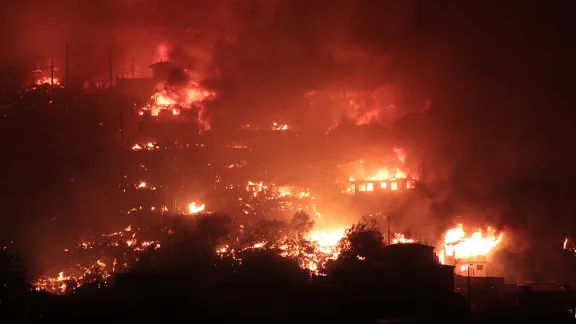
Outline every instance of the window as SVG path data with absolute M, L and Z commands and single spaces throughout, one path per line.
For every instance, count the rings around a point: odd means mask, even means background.
M 484 265 L 478 264 L 476 268 L 477 268 L 478 271 L 482 271 L 483 270 L 483 266 Z
M 373 191 L 374 189 L 374 184 L 370 182 L 371 183 L 367 183 L 366 188 L 367 191 Z
M 382 189 L 386 189 L 387 185 L 387 184 L 384 180 L 380 185 Z

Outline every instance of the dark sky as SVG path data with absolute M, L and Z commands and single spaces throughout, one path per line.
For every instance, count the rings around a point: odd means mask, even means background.
M 74 54 L 75 73 L 98 74 L 106 70 L 107 45 L 112 42 L 115 68 L 128 67 L 131 57 L 142 70 L 157 57 L 158 46 L 163 43 L 173 49 L 173 58 L 188 62 L 218 94 L 217 108 L 224 108 L 232 118 L 250 118 L 264 114 L 298 120 L 307 114 L 299 96 L 309 90 L 392 88 L 400 111 L 392 127 L 400 138 L 423 152 L 426 171 L 432 190 L 444 198 L 437 208 L 449 213 L 469 205 L 484 206 L 501 220 L 515 224 L 542 223 L 542 219 L 552 220 L 540 230 L 548 232 L 572 224 L 571 196 L 576 173 L 574 149 L 576 142 L 572 92 L 576 58 L 572 32 L 575 28 L 570 1 L 541 2 L 535 1 L 400 1 L 369 0 L 355 1 L 293 0 L 228 1 L 112 0 L 90 1 L 77 0 L 47 1 L 4 0 L 0 4 L 3 31 L 0 35 L 2 57 L 35 54 L 63 58 L 63 48 L 68 40 Z M 430 109 L 423 115 L 426 102 L 431 102 Z

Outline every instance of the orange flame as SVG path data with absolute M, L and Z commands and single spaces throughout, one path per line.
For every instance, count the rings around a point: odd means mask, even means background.
M 446 232 L 439 257 L 442 264 L 447 262 L 447 257 L 450 257 L 456 260 L 461 259 L 468 259 L 477 256 L 488 255 L 494 252 L 501 242 L 503 237 L 503 233 L 498 234 L 490 227 L 484 232 L 480 229 L 469 236 L 467 236 L 462 224 L 458 224 L 457 227 L 450 229 Z
M 197 214 L 202 212 L 205 211 L 205 204 L 198 204 L 194 202 L 191 202 L 188 206 L 189 210 L 189 214 Z

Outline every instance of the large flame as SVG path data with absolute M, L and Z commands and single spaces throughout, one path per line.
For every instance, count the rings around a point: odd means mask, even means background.
M 189 210 L 189 214 L 197 214 L 202 212 L 205 211 L 205 204 L 198 204 L 194 202 L 191 202 L 188 206 Z
M 141 115 L 148 111 L 151 116 L 159 116 L 160 112 L 166 111 L 170 114 L 175 116 L 180 114 L 182 110 L 195 111 L 198 123 L 203 131 L 210 129 L 210 121 L 204 102 L 215 99 L 215 92 L 207 90 L 194 81 L 189 81 L 187 85 L 182 87 L 168 87 L 164 90 L 154 94 L 151 98 L 149 103 L 143 107 L 139 113 Z
M 455 227 L 450 229 L 445 233 L 439 256 L 441 263 L 446 264 L 448 256 L 456 260 L 469 259 L 478 256 L 487 256 L 494 252 L 501 242 L 503 237 L 503 233 L 496 233 L 492 228 L 488 227 L 486 231 L 479 230 L 474 232 L 470 235 L 467 235 L 462 224 L 459 224 Z
M 378 162 L 363 160 L 357 160 L 346 166 L 341 166 L 341 168 L 352 168 L 353 175 L 349 177 L 349 181 L 360 180 L 385 180 L 397 178 L 408 178 L 416 180 L 418 179 L 418 175 L 414 174 L 409 175 L 405 167 L 406 153 L 404 149 L 400 148 L 394 148 L 393 151 L 395 155 L 394 159 L 390 161 L 389 165 L 382 165 Z

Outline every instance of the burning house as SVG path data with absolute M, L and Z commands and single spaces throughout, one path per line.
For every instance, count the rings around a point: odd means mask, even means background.
M 407 190 L 414 189 L 416 188 L 417 180 L 413 179 L 403 178 L 389 178 L 391 179 L 371 180 L 352 180 L 351 185 L 352 191 L 354 195 L 362 194 L 375 193 L 389 193 Z
M 464 230 L 461 223 L 458 226 L 446 232 L 444 243 L 442 244 L 440 258 L 443 264 L 455 265 L 455 273 L 460 276 L 479 277 L 496 277 L 499 273 L 497 264 L 493 261 L 493 255 L 497 247 L 501 242 L 503 237 L 503 233 L 496 233 L 493 229 L 489 228 L 485 231 L 479 230 L 473 233 L 469 237 Z
M 176 140 L 184 134 L 195 134 L 210 129 L 210 121 L 204 104 L 215 97 L 215 93 L 204 88 L 184 70 L 179 68 L 169 61 L 160 61 L 149 66 L 153 72 L 153 81 L 155 85 L 155 91 L 137 112 L 138 117 L 138 135 L 163 137 L 171 141 Z

